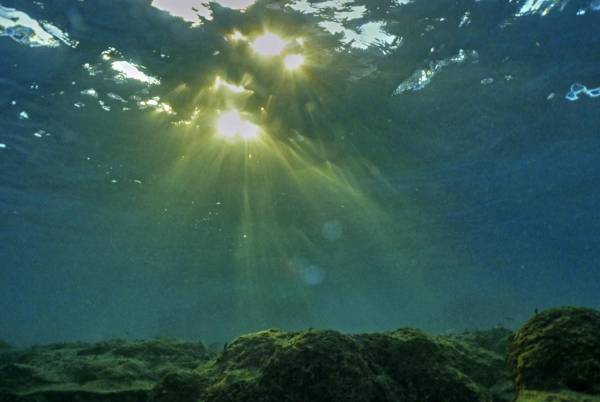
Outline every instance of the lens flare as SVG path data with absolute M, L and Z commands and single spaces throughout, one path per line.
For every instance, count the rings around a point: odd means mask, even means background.
M 246 140 L 253 140 L 258 138 L 261 130 L 258 126 L 247 120 L 243 119 L 239 111 L 235 110 L 229 110 L 220 114 L 217 121 L 217 125 L 218 137 L 229 140 L 239 139 Z
M 281 54 L 284 49 L 287 45 L 287 41 L 276 35 L 270 32 L 267 32 L 262 35 L 258 37 L 252 42 L 251 46 L 254 51 L 259 54 L 263 56 L 276 56 Z
M 286 69 L 291 70 L 296 70 L 300 68 L 304 63 L 305 60 L 303 55 L 298 54 L 293 54 L 286 56 L 284 59 L 284 65 Z

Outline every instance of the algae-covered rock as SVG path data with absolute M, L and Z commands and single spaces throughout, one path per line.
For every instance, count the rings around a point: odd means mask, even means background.
M 545 391 L 533 391 L 525 390 L 520 393 L 517 400 L 514 402 L 600 402 L 600 396 L 594 396 L 587 394 L 583 394 L 565 390 L 553 392 Z
M 143 341 L 130 341 L 116 340 L 90 344 L 79 343 L 50 345 L 19 350 L 12 350 L 1 355 L 0 364 L 0 400 L 41 402 L 50 401 L 76 401 L 80 402 L 93 401 L 134 401 L 147 402 L 149 392 L 166 376 L 175 371 L 194 369 L 210 357 L 203 345 L 197 342 L 185 342 L 168 339 L 154 339 Z
M 197 373 L 193 371 L 179 370 L 166 374 L 160 383 L 153 389 L 148 401 L 151 402 L 196 402 L 198 395 L 206 388 L 206 381 Z
M 333 331 L 320 331 L 312 330 L 292 333 L 272 330 L 242 336 L 228 345 L 218 357 L 198 369 L 198 373 L 206 384 L 206 388 L 194 396 L 202 402 L 234 402 L 241 401 L 280 402 L 330 401 L 371 402 L 403 401 L 410 402 L 446 401 L 450 402 L 491 401 L 492 398 L 485 388 L 459 369 L 458 360 L 473 351 L 473 361 L 488 353 L 479 347 L 465 344 L 461 352 L 454 351 L 453 341 L 443 342 L 413 329 L 405 329 L 392 332 L 355 335 L 346 335 Z M 158 394 L 158 388 L 167 388 L 166 379 L 154 389 L 153 394 Z M 193 395 L 188 395 L 187 399 L 172 399 L 184 402 L 196 400 Z
M 227 344 L 218 354 L 210 354 L 201 343 L 159 339 L 140 341 L 113 340 L 94 344 L 72 343 L 22 349 L 11 348 L 0 353 L 0 402 L 243 402 L 513 402 L 600 402 L 600 313 L 591 309 L 561 308 L 546 311 L 533 317 L 515 334 L 500 328 L 454 335 L 430 336 L 418 330 L 407 328 L 389 332 L 347 335 L 334 331 L 312 330 L 297 332 L 270 330 L 244 335 Z
M 510 371 L 506 363 L 506 355 L 509 341 L 514 333 L 506 329 L 496 328 L 491 330 L 467 332 L 459 335 L 444 336 L 435 338 L 438 342 L 446 346 L 443 352 L 448 360 L 452 361 L 452 365 L 467 375 L 474 381 L 488 390 L 495 402 L 513 402 L 516 396 Z
M 593 394 L 600 394 L 600 312 L 591 309 L 566 307 L 547 310 L 534 316 L 516 333 L 510 347 L 508 361 L 513 373 L 515 385 L 518 391 L 527 390 L 557 390 L 562 389 Z
M 363 350 L 371 366 L 378 375 L 388 378 L 392 381 L 386 381 L 388 400 L 415 401 L 486 401 L 491 399 L 487 392 L 471 378 L 459 369 L 451 344 L 440 341 L 414 329 L 402 329 L 396 331 L 380 334 L 368 334 L 355 336 L 363 345 Z
M 100 401 L 139 402 L 233 402 L 241 401 L 274 402 L 336 401 L 353 402 L 421 402 L 448 401 L 465 402 L 508 401 L 513 399 L 493 390 L 510 375 L 499 352 L 506 333 L 493 334 L 485 332 L 442 337 L 429 336 L 415 329 L 402 329 L 392 332 L 351 335 L 345 335 L 338 332 L 312 330 L 297 332 L 270 330 L 244 335 L 225 346 L 220 353 L 211 355 L 201 343 L 159 339 L 143 341 L 112 340 L 93 344 L 75 343 L 12 350 L 1 354 L 0 367 L 0 402 Z
M 360 343 L 351 337 L 332 331 L 309 331 L 291 335 L 273 354 L 262 369 L 262 374 L 258 382 L 259 390 L 268 391 L 269 399 L 274 401 L 289 400 L 304 401 L 309 400 L 366 402 L 375 400 L 377 395 L 382 393 L 373 371 L 360 351 Z

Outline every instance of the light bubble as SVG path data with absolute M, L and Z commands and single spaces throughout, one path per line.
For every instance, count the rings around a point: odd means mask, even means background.
M 337 220 L 333 220 L 325 223 L 322 227 L 322 234 L 325 239 L 332 242 L 340 239 L 343 235 L 343 227 L 341 223 Z
M 310 286 L 315 286 L 323 283 L 326 277 L 326 273 L 323 269 L 316 265 L 310 265 L 303 268 L 302 277 L 305 283 Z

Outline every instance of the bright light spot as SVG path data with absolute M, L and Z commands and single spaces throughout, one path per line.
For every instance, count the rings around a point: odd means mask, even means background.
M 172 115 L 176 114 L 172 107 L 168 104 L 160 101 L 160 97 L 158 96 L 144 100 L 138 102 L 138 106 L 140 110 L 152 109 L 160 113 L 164 113 Z
M 264 56 L 273 56 L 280 55 L 288 42 L 273 33 L 267 32 L 254 40 L 251 46 L 255 52 Z
M 111 64 L 112 69 L 119 73 L 116 78 L 120 80 L 131 79 L 139 81 L 146 83 L 150 85 L 156 85 L 160 84 L 160 80 L 154 77 L 149 76 L 140 70 L 140 66 L 129 62 L 123 61 L 116 61 Z
M 241 11 L 242 12 L 246 9 L 254 4 L 256 0 L 170 0 L 153 0 L 151 4 L 154 7 L 167 12 L 172 15 L 183 19 L 197 26 L 201 23 L 200 18 L 208 20 L 212 20 L 213 18 L 209 3 L 216 3 L 223 7 Z
M 199 24 L 199 17 L 202 17 L 208 20 L 212 20 L 212 14 L 210 10 L 204 2 L 197 0 L 153 0 L 151 6 L 167 12 L 174 16 L 179 17 L 188 22 Z
M 87 89 L 80 92 L 82 95 L 90 96 L 96 98 L 98 98 L 98 94 L 96 90 L 92 88 L 88 89 Z
M 237 139 L 250 140 L 258 138 L 261 129 L 256 125 L 244 119 L 237 110 L 231 110 L 221 113 L 218 119 L 217 124 L 218 135 L 222 138 L 227 139 Z
M 217 3 L 224 7 L 237 10 L 244 10 L 254 4 L 256 0 L 217 0 L 216 3 Z
M 236 30 L 231 33 L 231 34 L 227 36 L 227 39 L 233 41 L 244 41 L 247 39 L 240 31 Z
M 166 103 L 162 102 L 154 109 L 158 111 L 159 112 L 169 114 L 175 114 L 175 113 L 170 105 Z
M 218 75 L 215 80 L 214 87 L 215 91 L 221 88 L 224 88 L 233 93 L 236 93 L 253 92 L 240 85 L 235 85 L 221 79 Z
M 291 54 L 293 55 L 289 55 L 284 58 L 284 64 L 286 68 L 287 69 L 291 70 L 295 70 L 299 68 L 303 65 L 304 61 L 304 57 L 302 55 L 296 54 Z
M 39 22 L 23 12 L 12 8 L 4 7 L 0 4 L 0 36 L 7 36 L 20 43 L 32 47 L 58 47 L 60 41 L 71 47 L 76 47 L 79 43 L 70 39 L 68 34 L 63 32 L 57 27 L 43 20 Z

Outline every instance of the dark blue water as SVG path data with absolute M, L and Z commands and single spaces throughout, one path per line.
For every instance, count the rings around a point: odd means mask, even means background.
M 600 307 L 600 113 L 600 101 L 592 90 L 600 86 L 600 11 L 592 10 L 589 1 L 543 2 L 524 12 L 524 1 L 358 1 L 345 7 L 364 5 L 363 15 L 343 22 L 349 30 L 377 20 L 392 40 L 348 39 L 325 31 L 317 25 L 334 12 L 302 13 L 282 3 L 258 2 L 242 12 L 212 4 L 213 19 L 196 27 L 143 1 L 1 0 L 0 4 L 52 24 L 78 42 L 36 47 L 0 35 L 0 338 L 15 344 L 163 335 L 218 340 L 269 327 L 292 329 L 313 327 L 365 332 L 413 325 L 435 332 L 518 325 L 536 309 L 567 304 Z M 218 138 L 217 114 L 233 107 L 262 129 L 259 140 L 224 141 Z M 249 42 L 236 43 L 227 37 L 235 28 L 250 38 L 270 29 L 289 41 L 283 56 L 263 57 L 253 53 Z M 157 85 L 118 76 L 114 61 L 133 63 Z M 296 72 L 285 71 L 281 63 L 286 53 L 303 53 L 306 63 Z M 216 75 L 251 92 L 239 94 L 213 88 Z M 575 82 L 587 87 L 573 96 L 565 98 Z

